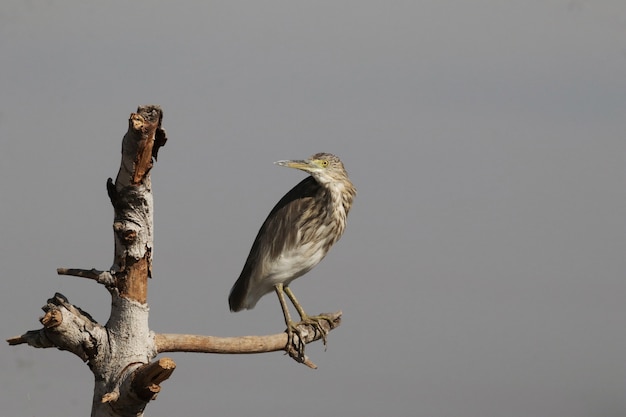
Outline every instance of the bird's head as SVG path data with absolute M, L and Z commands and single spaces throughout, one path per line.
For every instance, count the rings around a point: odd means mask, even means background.
M 331 182 L 344 181 L 347 179 L 347 174 L 341 160 L 335 155 L 328 153 L 318 153 L 313 155 L 309 158 L 304 160 L 283 160 L 275 162 L 275 164 L 282 166 L 299 169 L 308 173 L 314 177 L 319 183 L 326 184 Z

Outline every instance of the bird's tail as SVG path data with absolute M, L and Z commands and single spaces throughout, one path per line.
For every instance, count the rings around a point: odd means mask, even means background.
M 243 310 L 245 307 L 245 303 L 247 292 L 248 282 L 249 280 L 244 279 L 240 276 L 232 288 L 228 299 L 231 312 L 237 312 Z

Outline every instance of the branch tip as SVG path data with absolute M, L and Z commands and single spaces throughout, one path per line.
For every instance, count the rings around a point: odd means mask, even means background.
M 304 360 L 302 363 L 311 369 L 318 369 L 317 365 L 312 362 L 306 355 L 304 358 Z
M 74 276 L 84 278 L 95 280 L 97 282 L 106 286 L 114 285 L 115 279 L 113 275 L 110 271 L 101 271 L 94 268 L 89 270 L 76 268 L 57 268 L 57 274 L 60 275 Z
M 102 403 L 106 403 L 113 402 L 117 401 L 120 395 L 119 391 L 115 391 L 107 393 L 102 397 L 101 401 Z
M 162 358 L 158 360 L 144 365 L 135 370 L 132 376 L 132 380 L 131 387 L 140 397 L 147 401 L 154 399 L 161 389 L 160 384 L 171 376 L 176 367 L 175 362 L 170 358 Z
M 13 346 L 22 344 L 27 343 L 27 340 L 22 336 L 16 336 L 8 339 L 6 339 L 6 340 L 10 346 Z
M 57 327 L 63 322 L 63 317 L 62 312 L 56 309 L 49 309 L 46 313 L 40 320 L 41 323 L 45 328 L 50 329 Z

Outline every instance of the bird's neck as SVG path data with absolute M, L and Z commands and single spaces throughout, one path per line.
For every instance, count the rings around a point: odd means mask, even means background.
M 345 227 L 345 221 L 352 204 L 355 193 L 353 187 L 347 187 L 343 182 L 329 182 L 326 187 L 330 196 L 330 200 L 331 212 L 334 212 L 335 216 L 341 219 L 340 224 Z

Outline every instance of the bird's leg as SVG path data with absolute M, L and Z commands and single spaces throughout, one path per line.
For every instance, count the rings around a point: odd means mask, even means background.
M 313 326 L 317 334 L 318 331 L 321 336 L 325 347 L 326 346 L 328 333 L 321 324 L 322 321 L 326 321 L 332 324 L 332 319 L 324 315 L 311 316 L 307 315 L 302 307 L 289 287 L 285 285 L 284 291 L 287 295 L 296 309 L 301 319 L 301 323 Z
M 295 323 L 292 321 L 284 295 L 284 289 L 287 290 L 282 283 L 275 284 L 275 290 L 279 299 L 287 328 L 288 341 L 287 342 L 286 350 L 289 355 L 297 361 L 303 363 L 306 359 L 304 352 L 305 344 L 301 335 L 300 335 Z M 298 340 L 294 341 L 294 332 L 298 333 Z
M 284 287 L 284 291 L 287 295 L 296 309 L 300 316 L 301 320 L 303 320 L 303 321 L 309 317 L 304 310 L 289 287 Z

